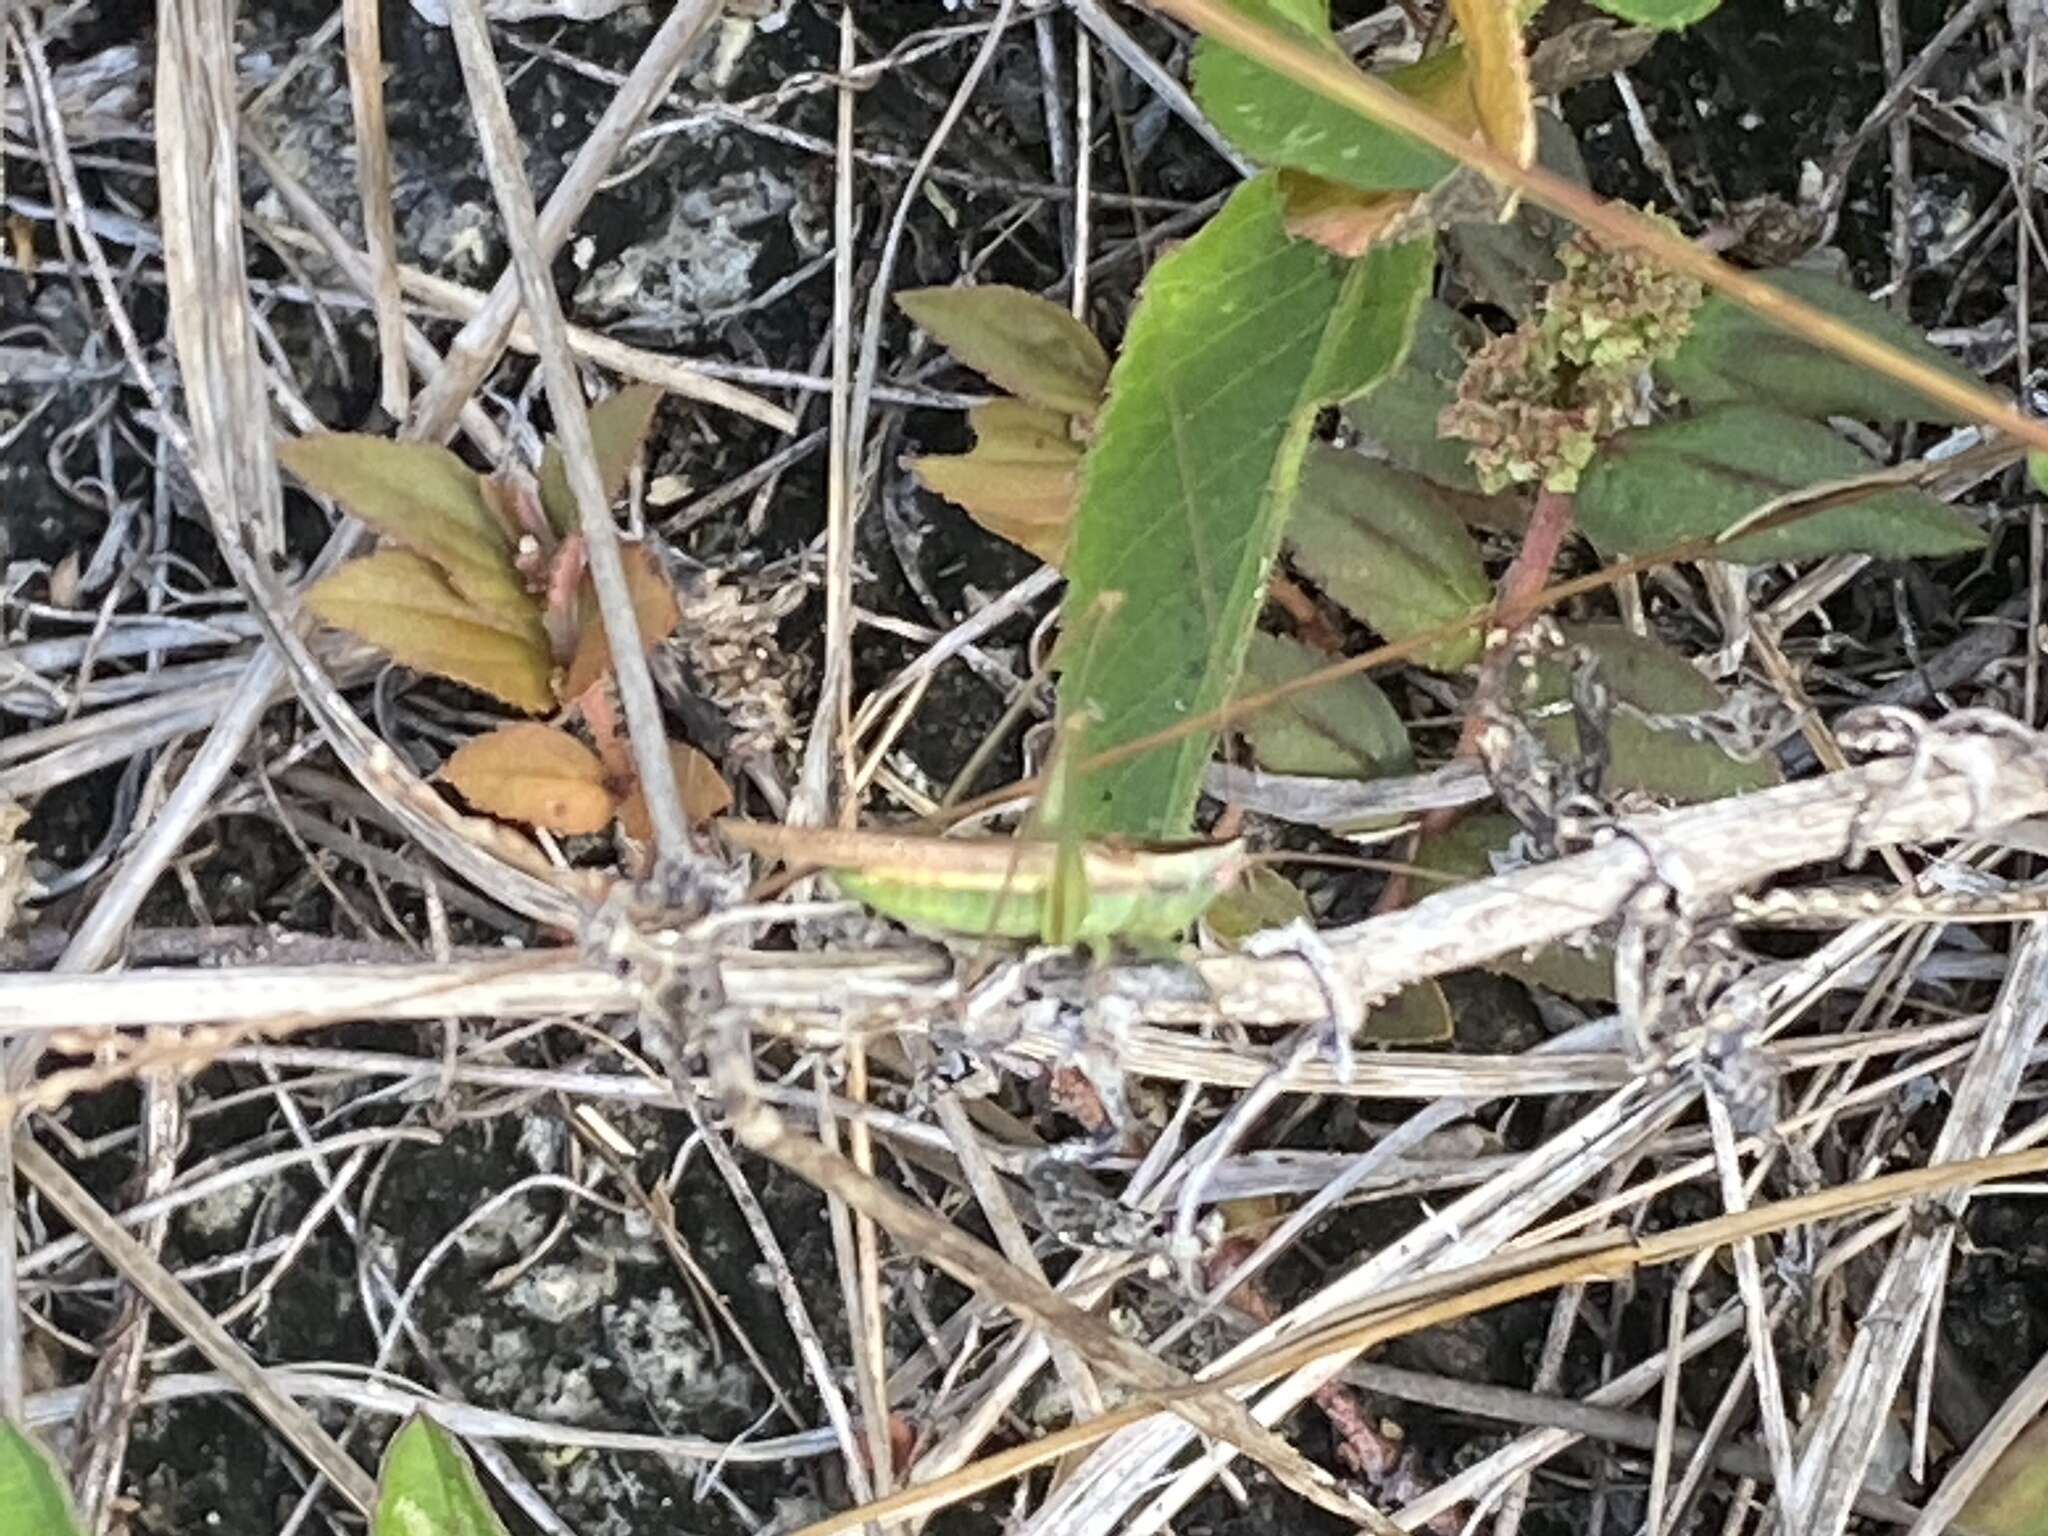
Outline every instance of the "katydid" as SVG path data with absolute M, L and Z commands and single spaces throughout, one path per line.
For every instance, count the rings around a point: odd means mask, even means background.
M 1071 764 L 1079 760 L 1086 718 L 1070 718 L 1064 724 L 1026 832 L 1014 838 L 971 841 L 910 833 L 833 830 L 726 821 L 721 824 L 730 840 L 760 855 L 826 868 L 845 893 L 917 930 L 974 938 L 1041 939 L 1048 943 L 1101 945 L 1116 939 L 1158 942 L 1183 936 L 1216 897 L 1239 881 L 1250 858 L 1241 839 L 1222 842 L 1191 839 L 1162 843 L 1086 842 L 1058 830 L 1065 824 Z M 1076 630 L 1092 643 L 1107 622 L 1107 612 Z M 1055 651 L 1074 642 L 1070 632 Z
M 1166 940 L 1182 935 L 1222 892 L 1237 881 L 1249 860 L 1243 841 L 1127 845 L 1033 838 L 971 841 L 912 834 L 803 828 L 726 820 L 718 824 L 730 840 L 760 855 L 826 868 L 845 893 L 917 930 L 955 935 L 1099 944 L 1118 938 Z

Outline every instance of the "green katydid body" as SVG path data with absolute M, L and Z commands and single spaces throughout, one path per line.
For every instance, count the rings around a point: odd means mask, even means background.
M 825 868 L 849 895 L 916 930 L 953 935 L 1087 944 L 1119 939 L 1170 939 L 1183 935 L 1215 899 L 1239 879 L 1248 861 L 1243 841 L 1214 842 L 1191 840 L 1160 844 L 1075 843 L 1033 838 L 973 841 L 906 834 L 787 827 L 727 820 L 719 824 L 730 840 L 760 855 Z

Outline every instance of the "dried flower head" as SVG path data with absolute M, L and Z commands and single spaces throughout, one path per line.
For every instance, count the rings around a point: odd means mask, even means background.
M 1633 419 L 1636 396 L 1633 374 L 1624 371 L 1583 368 L 1562 360 L 1554 339 L 1538 329 L 1524 329 L 1492 339 L 1470 361 L 1455 401 L 1440 414 L 1438 432 L 1470 443 L 1469 456 L 1483 488 L 1490 494 L 1521 484 L 1539 484 L 1551 491 L 1570 493 L 1601 440 Z
M 777 626 L 806 596 L 801 586 L 791 586 L 757 596 L 707 573 L 687 595 L 681 620 L 668 648 L 681 663 L 692 688 L 720 711 L 734 733 L 727 755 L 736 762 L 752 756 L 771 758 L 797 738 L 794 696 L 803 684 L 803 665 L 783 652 L 776 636 Z
M 1602 440 L 1636 419 L 1642 377 L 1651 364 L 1675 351 L 1688 332 L 1704 291 L 1697 281 L 1669 272 L 1636 251 L 1607 247 L 1579 234 L 1558 253 L 1565 270 L 1518 330 L 1492 339 L 1471 357 L 1453 403 L 1440 414 L 1438 432 L 1471 444 L 1469 457 L 1484 489 L 1490 493 L 1525 483 L 1569 494 Z

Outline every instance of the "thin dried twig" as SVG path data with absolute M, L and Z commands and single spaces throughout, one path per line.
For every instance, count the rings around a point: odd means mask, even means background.
M 404 346 L 404 321 L 397 272 L 397 247 L 392 197 L 392 164 L 384 114 L 384 72 L 380 15 L 375 0 L 343 0 L 344 31 L 351 103 L 357 147 L 357 180 L 369 259 L 375 274 L 373 305 L 379 343 L 381 404 L 394 419 L 403 419 L 411 392 Z
M 1849 1518 L 1851 1502 L 1880 1440 L 1877 1431 L 1913 1358 L 1921 1322 L 1942 1291 L 1956 1228 L 1947 1221 L 1929 1231 L 1910 1233 L 1892 1255 L 1863 1312 L 1867 1325 L 1859 1328 L 1826 1403 L 1809 1420 L 1787 1506 L 1805 1508 L 1814 1536 L 1839 1536 Z M 2033 1048 L 2048 1023 L 2048 925 L 2032 924 L 2015 957 L 1989 1028 L 1982 1034 L 1931 1157 L 1933 1169 L 1985 1154 L 1994 1144 Z M 1958 1194 L 1942 1201 L 1951 1215 L 1959 1215 L 1965 1202 Z
M 233 1382 L 255 1409 L 365 1516 L 372 1512 L 376 1499 L 375 1480 L 343 1452 L 310 1413 L 277 1390 L 261 1367 L 164 1266 L 105 1212 L 86 1190 L 32 1140 L 14 1137 L 15 1166 L 165 1319 L 191 1339 L 212 1364 Z

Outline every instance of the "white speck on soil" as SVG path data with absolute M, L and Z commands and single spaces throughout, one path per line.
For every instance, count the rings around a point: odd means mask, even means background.
M 772 172 L 757 168 L 729 175 L 683 196 L 677 215 L 668 228 L 599 265 L 578 289 L 574 300 L 579 311 L 614 318 L 639 318 L 670 329 L 681 319 L 743 302 L 752 292 L 751 273 L 760 245 L 745 233 L 789 211 L 797 201 L 794 186 Z
M 603 1326 L 614 1358 L 633 1385 L 659 1412 L 686 1420 L 705 1407 L 722 1404 L 745 1410 L 752 1405 L 751 1376 L 741 1364 L 729 1358 L 722 1366 L 714 1363 L 694 1313 L 675 1291 L 665 1286 L 652 1297 L 634 1298 L 603 1309 Z
M 560 1123 L 551 1116 L 535 1115 L 524 1118 L 520 1125 L 517 1145 L 521 1154 L 536 1171 L 548 1173 L 559 1171 L 564 1133 Z
M 262 1186 L 255 1180 L 236 1182 L 183 1208 L 182 1220 L 187 1229 L 200 1237 L 218 1238 L 240 1231 L 262 1191 Z
M 545 1323 L 560 1324 L 585 1314 L 617 1293 L 617 1272 L 610 1263 L 601 1263 L 543 1264 L 520 1278 L 508 1292 L 508 1301 L 514 1307 Z
M 543 1239 L 550 1223 L 548 1218 L 532 1200 L 515 1199 L 502 1202 L 463 1227 L 455 1239 L 458 1250 L 472 1262 L 506 1263 L 519 1253 L 529 1251 Z

